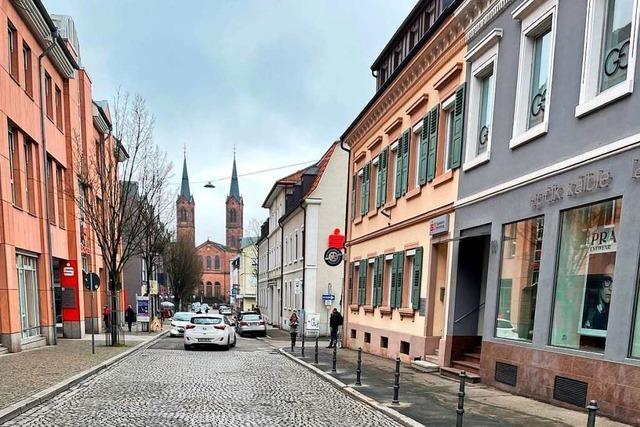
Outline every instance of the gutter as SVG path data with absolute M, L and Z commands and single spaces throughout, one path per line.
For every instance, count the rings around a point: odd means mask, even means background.
M 350 193 L 349 182 L 351 175 L 350 167 L 352 154 L 351 147 L 345 147 L 344 142 L 344 138 L 340 138 L 340 148 L 348 154 L 348 158 L 346 182 L 347 182 L 344 215 L 344 228 L 345 238 L 343 247 L 344 251 L 343 268 L 343 278 L 341 298 L 339 303 L 346 321 L 349 311 L 346 307 L 346 303 L 350 299 L 345 297 L 347 288 L 348 272 L 349 264 L 347 254 L 347 246 L 349 234 L 347 231 L 349 223 L 349 210 L 350 204 L 349 195 Z M 345 343 L 343 340 L 342 347 Z M 344 333 L 343 335 L 343 339 L 344 341 Z
M 307 223 L 306 225 L 307 213 L 306 206 L 302 202 L 301 207 L 303 211 L 303 225 L 304 227 L 302 231 L 302 256 L 303 260 L 302 269 L 302 300 L 303 320 L 303 326 L 302 331 L 304 337 L 305 331 L 306 318 L 305 301 L 305 296 L 306 274 L 306 237 Z

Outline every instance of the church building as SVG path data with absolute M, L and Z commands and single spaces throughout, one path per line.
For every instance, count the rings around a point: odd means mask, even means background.
M 194 300 L 210 303 L 229 303 L 231 294 L 230 260 L 239 252 L 243 234 L 243 200 L 240 194 L 235 157 L 234 154 L 231 183 L 225 206 L 226 230 L 226 244 L 217 243 L 208 239 L 195 247 L 199 256 L 203 267 L 202 279 L 199 287 L 194 293 Z M 177 233 L 178 238 L 187 238 L 195 245 L 195 201 L 190 190 L 186 159 L 184 158 L 181 187 L 176 203 Z

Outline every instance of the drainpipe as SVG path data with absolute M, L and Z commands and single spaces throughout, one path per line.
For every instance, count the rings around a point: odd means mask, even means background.
M 284 229 L 279 219 L 278 223 L 281 233 L 281 239 L 280 256 L 281 260 L 280 271 L 280 280 L 281 284 L 280 301 L 280 312 L 279 327 L 282 327 L 282 320 L 284 316 L 283 301 L 284 286 L 283 281 L 283 277 L 284 257 L 283 259 L 284 253 Z
M 303 218 L 302 241 L 302 256 L 303 260 L 302 269 L 302 309 L 304 314 L 303 319 L 303 335 L 305 332 L 306 317 L 305 300 L 306 274 L 306 250 L 305 246 L 306 238 L 305 239 L 307 224 L 306 225 L 307 211 L 304 202 L 300 205 L 303 211 Z
M 55 299 L 55 291 L 53 283 L 53 262 L 50 215 L 50 205 L 52 202 L 49 197 L 48 189 L 50 177 L 47 162 L 47 147 L 45 125 L 45 82 L 44 69 L 42 65 L 43 60 L 56 45 L 56 41 L 59 36 L 59 32 L 56 28 L 51 34 L 51 42 L 38 57 L 38 67 L 40 78 L 40 114 L 41 136 L 43 156 L 45 193 L 47 248 L 49 256 L 49 265 L 51 285 L 51 309 L 53 325 L 53 345 L 57 345 L 57 329 Z
M 345 211 L 344 226 L 345 239 L 343 248 L 345 254 L 343 274 L 343 279 L 342 300 L 340 304 L 342 306 L 343 316 L 346 319 L 350 313 L 347 307 L 350 295 L 345 298 L 346 292 L 348 285 L 347 286 L 349 264 L 347 256 L 347 249 L 348 235 L 347 231 L 349 222 L 349 206 L 350 208 L 349 198 L 350 190 L 349 185 L 349 181 L 351 174 L 350 170 L 351 160 L 351 147 L 345 147 L 344 140 L 340 138 L 340 148 L 348 153 L 348 161 L 346 181 L 346 196 L 345 201 L 346 207 Z M 344 331 L 342 335 L 343 342 L 342 345 L 345 346 L 344 337 Z M 348 321 L 344 323 L 348 323 Z

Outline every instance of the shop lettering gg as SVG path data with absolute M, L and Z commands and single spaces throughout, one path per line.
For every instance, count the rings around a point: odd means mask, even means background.
M 590 172 L 580 176 L 566 185 L 556 184 L 549 186 L 542 192 L 536 193 L 531 197 L 530 202 L 532 209 L 538 209 L 547 204 L 551 204 L 563 199 L 565 195 L 571 197 L 578 196 L 584 193 L 592 192 L 609 187 L 613 179 L 612 175 L 609 171 L 600 170 L 596 172 Z

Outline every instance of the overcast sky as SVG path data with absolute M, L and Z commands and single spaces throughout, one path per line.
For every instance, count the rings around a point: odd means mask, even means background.
M 196 244 L 208 238 L 224 243 L 224 204 L 229 187 L 234 143 L 237 147 L 238 174 L 318 159 L 332 142 L 339 137 L 373 95 L 376 86 L 368 68 L 414 4 L 415 0 L 204 0 L 179 1 L 157 0 L 44 0 L 49 13 L 72 15 L 79 35 L 82 62 L 92 79 L 94 99 L 111 99 L 117 87 L 143 95 L 156 118 L 155 141 L 168 153 L 174 164 L 174 186 L 177 195 L 182 166 L 183 144 L 187 146 L 187 160 L 192 192 L 196 202 Z M 245 229 L 252 218 L 263 220 L 268 214 L 261 206 L 274 180 L 301 167 L 297 166 L 239 178 L 240 190 L 244 200 Z M 213 190 L 203 188 L 204 180 L 217 180 Z

